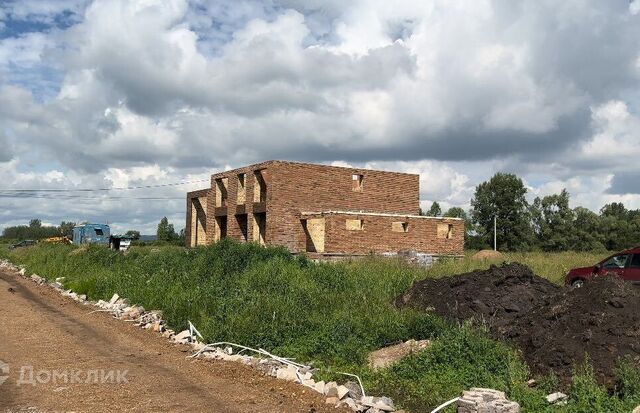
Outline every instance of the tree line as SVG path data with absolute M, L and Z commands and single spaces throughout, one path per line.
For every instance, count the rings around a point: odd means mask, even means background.
M 38 240 L 47 238 L 65 236 L 72 237 L 73 229 L 76 225 L 76 223 L 62 221 L 59 226 L 53 226 L 43 225 L 40 219 L 31 219 L 28 225 L 22 225 L 7 227 L 3 230 L 2 237 L 6 239 L 19 240 L 23 240 L 27 239 L 34 240 Z
M 527 189 L 520 178 L 513 174 L 498 173 L 489 180 L 476 187 L 469 213 L 460 207 L 453 207 L 443 213 L 439 204 L 435 201 L 425 215 L 456 217 L 464 219 L 466 248 L 473 249 L 491 248 L 493 244 L 494 230 L 494 216 L 497 223 L 497 248 L 503 251 L 528 251 L 532 250 L 555 251 L 565 251 L 620 250 L 640 245 L 640 209 L 628 210 L 621 201 L 603 205 L 598 214 L 584 207 L 569 208 L 570 195 L 565 188 L 560 193 L 535 198 L 532 204 L 527 201 Z
M 73 229 L 77 224 L 74 222 L 70 222 L 62 221 L 59 226 L 49 225 L 43 225 L 40 219 L 31 219 L 28 225 L 22 225 L 6 227 L 3 231 L 1 238 L 12 240 L 39 240 L 48 238 L 65 236 L 72 240 L 73 237 Z M 129 230 L 124 234 L 135 239 L 140 238 L 140 232 L 135 230 Z
M 1 238 L 12 240 L 39 240 L 54 237 L 66 236 L 73 239 L 73 229 L 77 224 L 74 222 L 68 222 L 62 221 L 59 226 L 49 225 L 43 225 L 40 219 L 31 219 L 28 225 L 22 225 L 6 227 L 3 231 Z M 173 224 L 169 223 L 167 217 L 163 217 L 157 227 L 157 241 L 175 243 L 180 245 L 184 243 L 184 229 L 177 233 L 174 228 Z M 125 233 L 126 236 L 130 236 L 135 240 L 139 239 L 141 235 L 139 230 L 130 230 Z

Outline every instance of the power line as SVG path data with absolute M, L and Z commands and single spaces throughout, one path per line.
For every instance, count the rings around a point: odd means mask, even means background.
M 75 189 L 71 188 L 65 189 L 66 188 L 46 189 L 0 189 L 0 192 L 22 192 L 26 193 L 35 192 L 100 192 L 116 190 L 129 190 L 144 189 L 165 187 L 185 185 L 205 182 L 209 182 L 209 179 L 202 179 L 200 180 L 186 181 L 173 183 L 127 187 L 99 188 L 81 188 Z
M 180 197 L 137 197 L 129 196 L 131 197 L 123 196 L 97 196 L 67 195 L 41 194 L 34 193 L 22 194 L 0 194 L 0 198 L 27 199 L 43 199 L 62 200 L 66 199 L 73 200 L 84 200 L 82 199 L 91 200 L 183 200 L 186 198 Z

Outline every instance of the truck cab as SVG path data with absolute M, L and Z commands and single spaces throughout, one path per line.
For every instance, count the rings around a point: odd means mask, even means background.
M 104 224 L 83 224 L 73 228 L 73 243 L 77 245 L 88 244 L 92 244 L 109 245 L 110 229 L 108 225 Z

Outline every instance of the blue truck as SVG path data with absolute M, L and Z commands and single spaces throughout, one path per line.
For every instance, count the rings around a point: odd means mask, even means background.
M 105 224 L 82 224 L 73 228 L 73 243 L 77 245 L 88 244 L 92 244 L 109 245 L 110 241 L 110 227 Z

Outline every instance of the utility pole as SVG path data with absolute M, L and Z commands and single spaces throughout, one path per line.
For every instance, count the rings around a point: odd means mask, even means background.
M 497 251 L 497 215 L 494 215 L 494 251 Z

